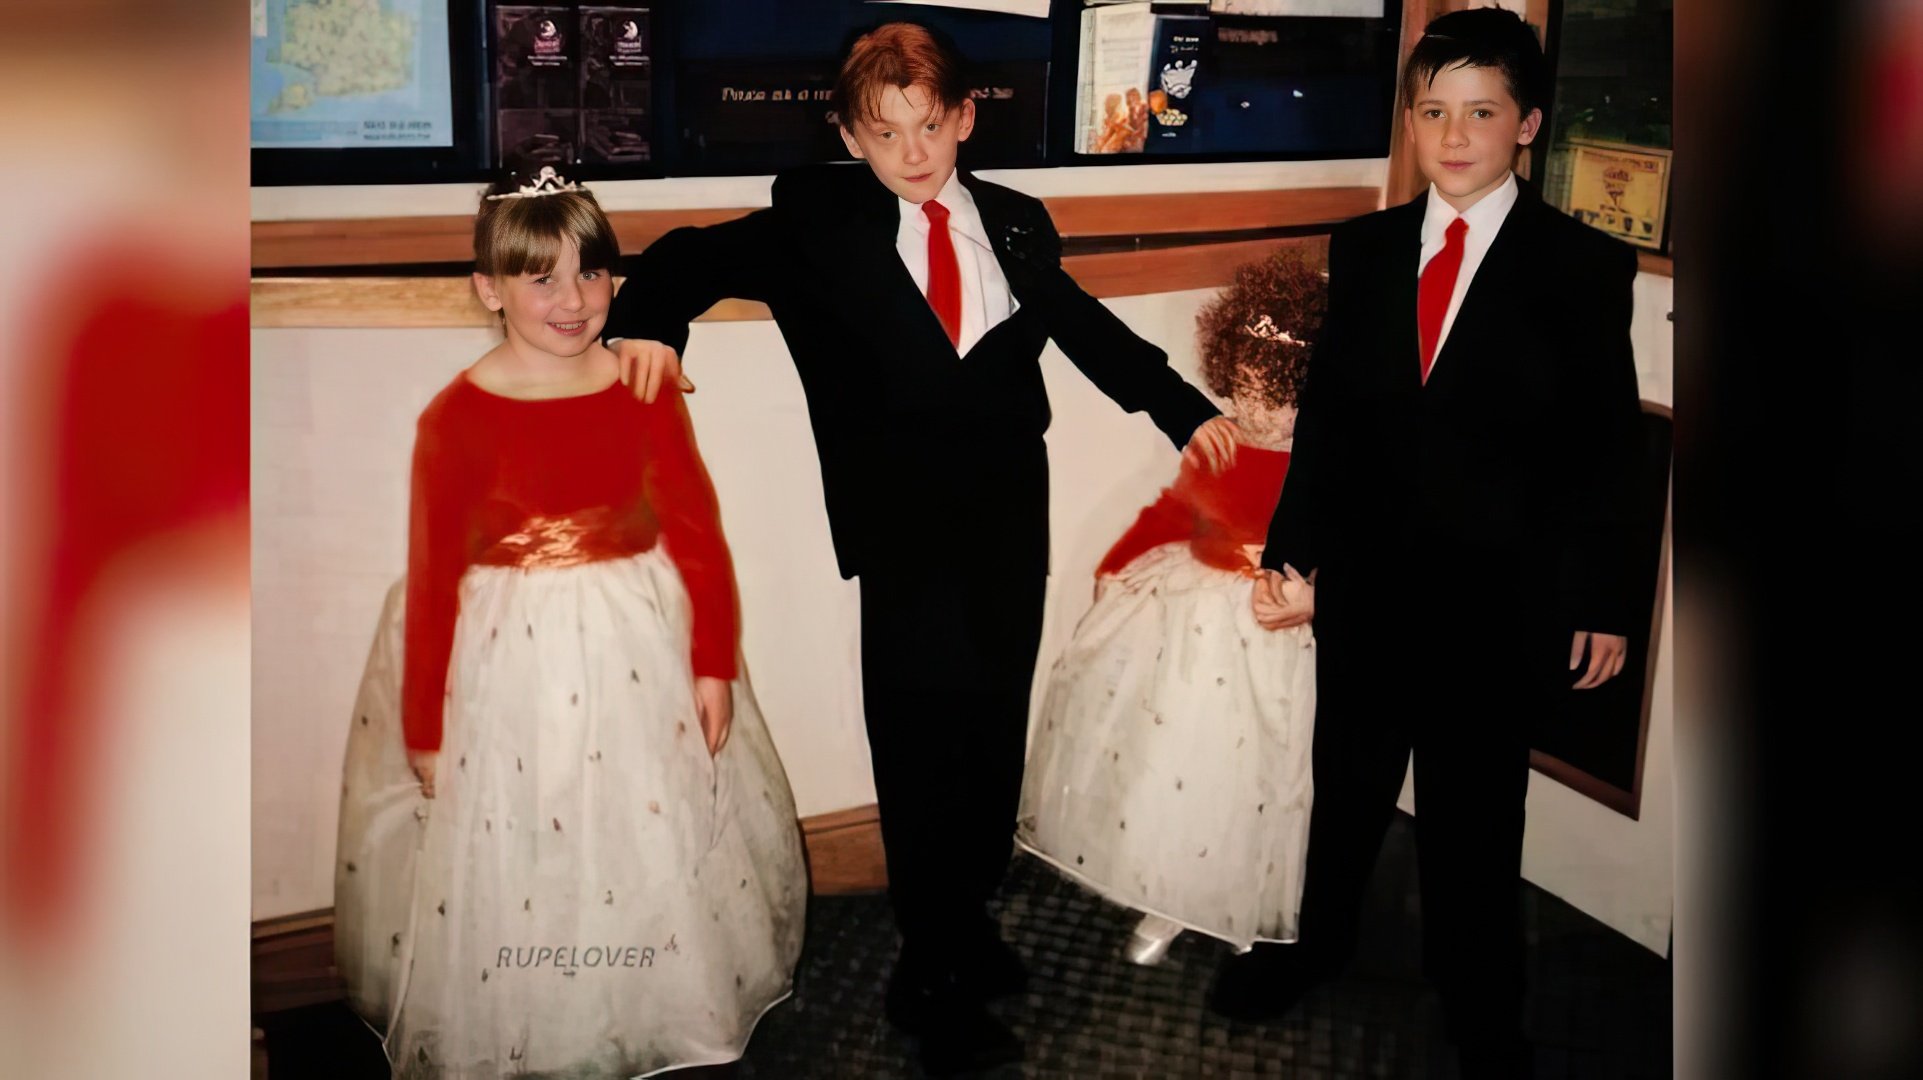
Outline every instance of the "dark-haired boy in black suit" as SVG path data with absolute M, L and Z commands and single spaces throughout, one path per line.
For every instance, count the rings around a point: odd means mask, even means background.
M 1467 1078 L 1513 1076 L 1527 1067 L 1520 1026 L 1524 981 L 1518 891 L 1531 723 L 1554 708 L 1557 693 L 1599 685 L 1621 670 L 1632 602 L 1629 487 L 1639 455 L 1639 400 L 1629 334 L 1636 260 L 1632 249 L 1549 208 L 1511 172 L 1516 151 L 1538 133 L 1546 68 L 1534 32 L 1510 12 L 1478 8 L 1438 17 L 1410 56 L 1403 89 L 1410 145 L 1431 187 L 1413 202 L 1343 224 L 1331 238 L 1329 308 L 1304 392 L 1291 465 L 1263 555 L 1268 587 L 1256 590 L 1257 617 L 1272 625 L 1311 605 L 1318 646 L 1318 709 L 1313 757 L 1314 797 L 1299 943 L 1258 948 L 1225 963 L 1210 994 L 1215 1010 L 1240 1019 L 1284 1014 L 1306 989 L 1336 973 L 1354 950 L 1361 899 L 1413 752 L 1426 972 L 1438 983 Z M 1281 601 L 1279 582 L 1303 573 L 1316 581 L 1306 600 Z

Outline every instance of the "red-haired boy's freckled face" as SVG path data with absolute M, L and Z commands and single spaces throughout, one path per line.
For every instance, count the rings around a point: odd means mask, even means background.
M 1518 146 L 1531 144 L 1541 123 L 1540 109 L 1523 114 L 1499 69 L 1458 65 L 1439 71 L 1427 87 L 1417 88 L 1412 106 L 1405 111 L 1405 126 L 1421 172 L 1459 213 L 1502 185 L 1511 171 Z
M 904 201 L 919 204 L 936 196 L 954 170 L 960 144 L 971 135 L 976 112 L 972 100 L 964 100 L 959 107 L 944 110 L 928 89 L 919 85 L 885 91 L 877 103 L 876 116 L 854 120 L 853 126 L 840 128 L 846 147 L 853 156 L 866 162 L 885 186 Z

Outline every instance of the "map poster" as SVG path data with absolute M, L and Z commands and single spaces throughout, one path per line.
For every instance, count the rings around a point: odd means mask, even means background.
M 449 147 L 454 145 L 447 0 L 252 0 L 251 146 L 258 149 Z

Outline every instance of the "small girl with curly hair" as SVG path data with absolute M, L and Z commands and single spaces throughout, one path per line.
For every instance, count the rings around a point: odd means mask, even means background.
M 1211 392 L 1228 401 L 1241 434 L 1231 463 L 1219 473 L 1185 459 L 1176 480 L 1114 545 L 1097 569 L 1096 599 L 1054 668 L 1027 770 L 1017 836 L 1021 846 L 1104 897 L 1146 913 L 1127 949 L 1130 960 L 1154 964 L 1185 927 L 1246 948 L 1257 942 L 1294 940 L 1311 804 L 1311 738 L 1315 708 L 1315 641 L 1307 623 L 1272 631 L 1258 626 L 1250 609 L 1262 544 L 1288 468 L 1296 402 L 1325 304 L 1326 276 L 1319 253 L 1298 246 L 1239 269 L 1234 283 L 1197 315 L 1202 372 Z M 1294 577 L 1281 586 L 1285 603 L 1302 604 L 1312 586 Z

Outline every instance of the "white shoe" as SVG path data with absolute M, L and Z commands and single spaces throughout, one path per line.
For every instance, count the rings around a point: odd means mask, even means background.
M 1183 929 L 1178 922 L 1156 915 L 1150 914 L 1144 916 L 1133 931 L 1125 948 L 1125 956 L 1132 963 L 1145 966 L 1156 966 L 1163 959 L 1174 940 L 1180 935 Z

